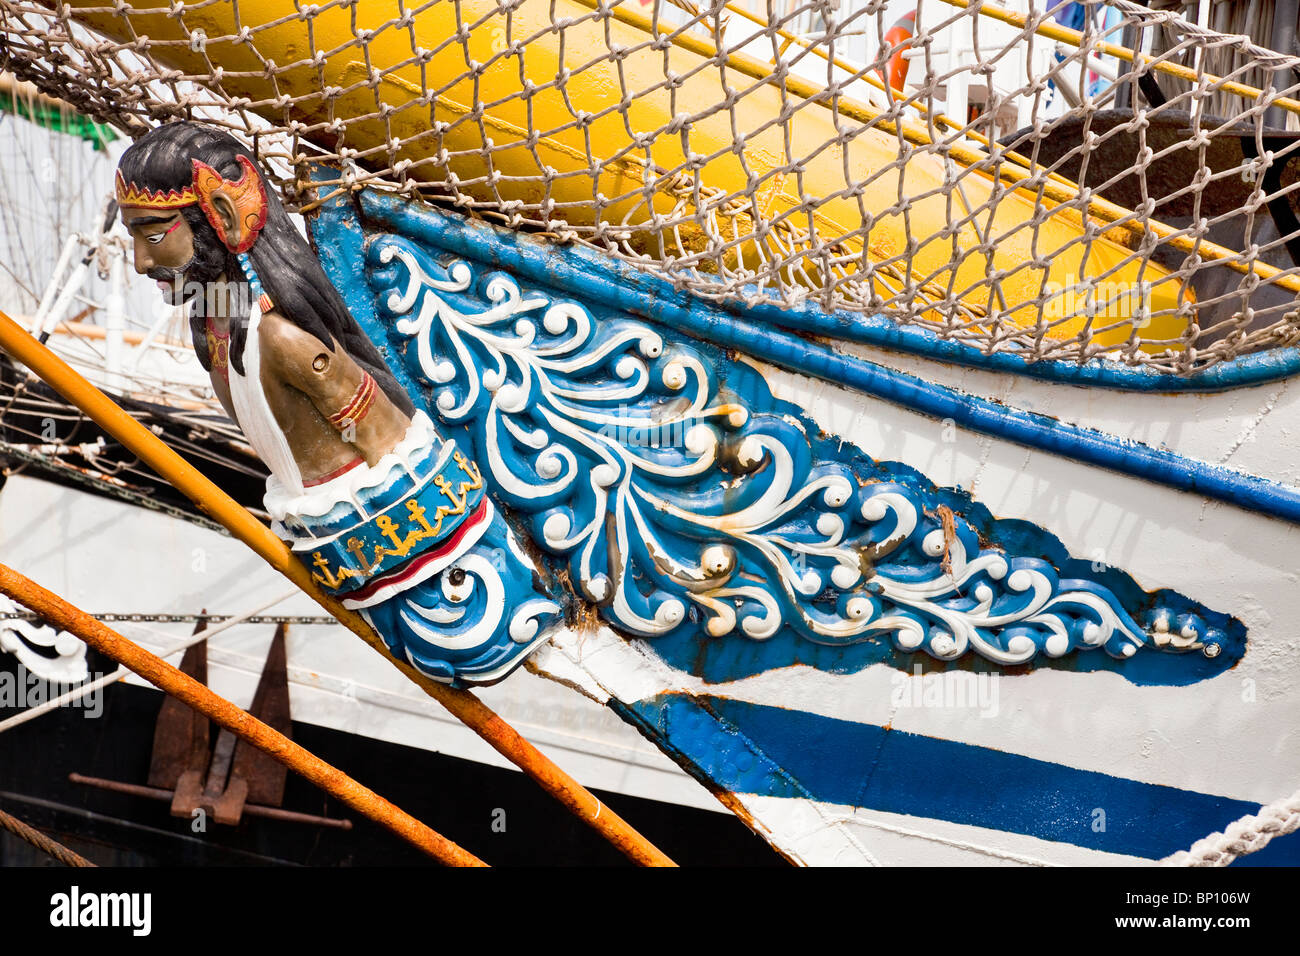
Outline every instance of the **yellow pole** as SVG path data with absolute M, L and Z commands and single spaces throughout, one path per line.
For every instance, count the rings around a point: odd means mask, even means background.
M 1186 66 L 1139 53 L 1122 46 L 1099 40 L 1089 39 L 1082 33 L 1047 20 L 1031 26 L 1024 15 L 990 3 L 980 3 L 974 8 L 979 14 L 1021 29 L 1031 29 L 1039 35 L 1080 48 L 1086 44 L 1100 54 L 1112 56 L 1125 61 L 1148 66 L 1157 71 L 1199 85 L 1202 79 L 1208 84 L 1247 99 L 1259 101 L 1265 97 L 1265 93 L 1257 88 L 1206 73 L 1200 73 Z M 1300 116 L 1300 101 L 1286 97 L 1277 97 L 1268 103 Z M 968 10 L 974 7 L 969 0 L 942 0 L 947 4 Z
M 360 813 L 379 824 L 445 865 L 483 867 L 486 863 L 263 722 L 218 695 L 204 685 L 11 568 L 0 563 L 0 592 L 28 607 L 56 627 L 78 636 L 87 644 L 198 711 Z
M 820 46 L 777 27 L 774 32 L 786 41 L 782 48 L 794 43 L 851 75 L 861 74 L 858 78 L 880 91 L 890 93 L 892 89 L 873 72 L 862 72 L 863 67 L 844 60 L 839 57 L 833 57 Z M 989 138 L 941 113 L 932 112 L 920 101 L 908 104 L 937 123 L 955 131 L 964 131 L 967 136 L 989 149 L 992 145 Z M 726 3 L 723 8 L 759 26 L 768 27 L 768 21 L 742 7 L 732 3 Z M 997 155 L 1028 169 L 1032 169 L 1034 165 L 1030 159 L 1015 151 L 1004 149 Z M 1065 177 L 1050 171 L 1047 175 L 1054 181 L 1078 192 L 1077 184 Z M 896 96 L 902 96 L 902 90 L 892 90 Z
M 1098 197 L 1080 204 L 1077 187 L 1070 188 L 1039 172 L 1035 174 L 1011 164 L 996 164 L 993 170 L 987 168 L 991 155 L 953 142 L 939 147 L 963 166 L 980 166 L 980 171 L 1020 186 L 1035 178 L 1043 181 L 1025 187 L 1056 203 L 1067 205 L 1081 216 L 1095 218 L 1140 240 L 1149 231 L 1181 252 L 1219 263 L 1242 275 L 1252 274 L 1279 287 L 1300 295 L 1300 276 L 1283 274 L 1283 270 L 1260 261 L 1242 261 L 1242 254 L 1205 240 L 1189 236 L 1152 218 L 1139 220 L 1138 213 Z M 885 133 L 896 133 L 915 145 L 936 146 L 926 130 L 917 124 L 889 119 L 881 109 L 844 96 L 824 97 L 825 89 L 802 77 L 787 73 L 781 81 L 789 92 L 865 124 L 872 124 Z M 718 50 L 706 40 L 650 20 L 646 15 L 617 6 L 605 8 L 602 0 L 575 0 L 594 10 L 607 10 L 608 15 L 648 33 L 667 36 L 673 44 L 704 58 L 717 58 Z M 773 80 L 770 65 L 748 55 L 729 53 L 722 57 L 728 68 L 762 81 Z
M 6 315 L 0 311 L 0 346 L 108 432 L 129 450 L 298 587 L 517 766 L 575 814 L 634 861 L 643 865 L 668 866 L 676 865 L 630 825 L 532 746 L 472 693 L 442 685 L 417 672 L 411 665 L 395 660 L 363 619 L 317 586 L 309 572 L 267 527 Z

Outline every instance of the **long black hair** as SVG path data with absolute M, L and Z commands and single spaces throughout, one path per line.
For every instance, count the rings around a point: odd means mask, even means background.
M 248 253 L 254 271 L 277 312 L 333 350 L 338 341 L 405 415 L 415 413 L 411 400 L 392 375 L 372 342 L 361 330 L 271 187 L 267 184 L 268 212 L 266 223 Z M 126 181 L 151 190 L 185 190 L 193 185 L 193 158 L 208 164 L 227 180 L 237 180 L 244 174 L 236 158 L 243 155 L 256 165 L 265 185 L 268 179 L 250 152 L 228 133 L 185 120 L 156 127 L 140 138 L 123 155 L 117 168 Z M 180 209 L 193 234 L 197 259 L 225 253 L 225 274 L 231 282 L 242 280 L 243 272 L 235 256 L 226 249 L 198 204 Z M 211 368 L 200 295 L 189 317 L 195 353 L 205 371 Z M 230 363 L 242 376 L 247 322 L 231 322 Z

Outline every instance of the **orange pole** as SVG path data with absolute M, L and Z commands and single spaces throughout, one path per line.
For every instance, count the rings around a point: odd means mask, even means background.
M 0 591 L 29 608 L 56 627 L 74 634 L 91 646 L 237 735 L 350 807 L 383 826 L 443 864 L 458 866 L 486 866 L 481 860 L 264 723 L 211 691 L 208 687 L 125 638 L 86 613 L 7 566 L 0 564 Z
M 16 358 L 196 504 L 202 510 L 279 571 L 492 746 L 633 861 L 642 865 L 673 866 L 672 860 L 541 753 L 470 692 L 452 688 L 425 677 L 408 664 L 394 659 L 364 620 L 318 587 L 307 570 L 267 527 L 0 310 L 0 347 Z

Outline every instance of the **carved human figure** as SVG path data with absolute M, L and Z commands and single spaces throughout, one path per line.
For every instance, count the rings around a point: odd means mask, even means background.
M 473 549 L 523 555 L 487 497 L 478 467 L 437 435 L 428 416 L 414 407 L 356 321 L 263 177 L 253 156 L 228 133 L 183 121 L 150 130 L 126 151 L 119 164 L 116 192 L 123 222 L 132 237 L 136 270 L 155 279 L 172 304 L 189 303 L 193 346 L 222 404 L 270 470 L 265 503 L 274 525 L 321 586 L 367 617 L 393 653 L 441 680 L 489 681 L 508 673 L 540 638 L 541 613 L 553 617 L 551 601 L 535 602 L 523 624 L 510 616 L 502 597 L 511 585 L 521 594 L 531 591 L 532 564 L 517 556 L 507 562 L 512 582 Z
M 363 463 L 373 466 L 401 440 L 410 425 L 414 407 L 359 328 L 280 203 L 271 201 L 254 160 L 235 139 L 219 131 L 192 122 L 161 126 L 141 138 L 123 155 L 118 172 L 118 198 L 122 220 L 132 236 L 136 271 L 156 280 L 171 303 L 192 302 L 190 320 L 195 350 L 223 406 L 241 427 L 285 491 L 296 493 L 324 483 Z

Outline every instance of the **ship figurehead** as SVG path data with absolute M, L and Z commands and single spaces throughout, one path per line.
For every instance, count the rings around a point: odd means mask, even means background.
M 475 462 L 438 435 L 428 414 L 416 408 L 349 311 L 248 150 L 222 131 L 192 121 L 155 127 L 124 152 L 116 175 L 121 218 L 132 238 L 136 271 L 156 280 L 172 305 L 187 304 L 194 349 L 218 397 L 270 471 L 264 502 L 277 531 L 324 589 L 367 617 L 395 656 L 442 681 L 479 682 L 497 681 L 520 663 L 556 620 L 559 606 L 534 592 L 534 567 L 494 508 Z

